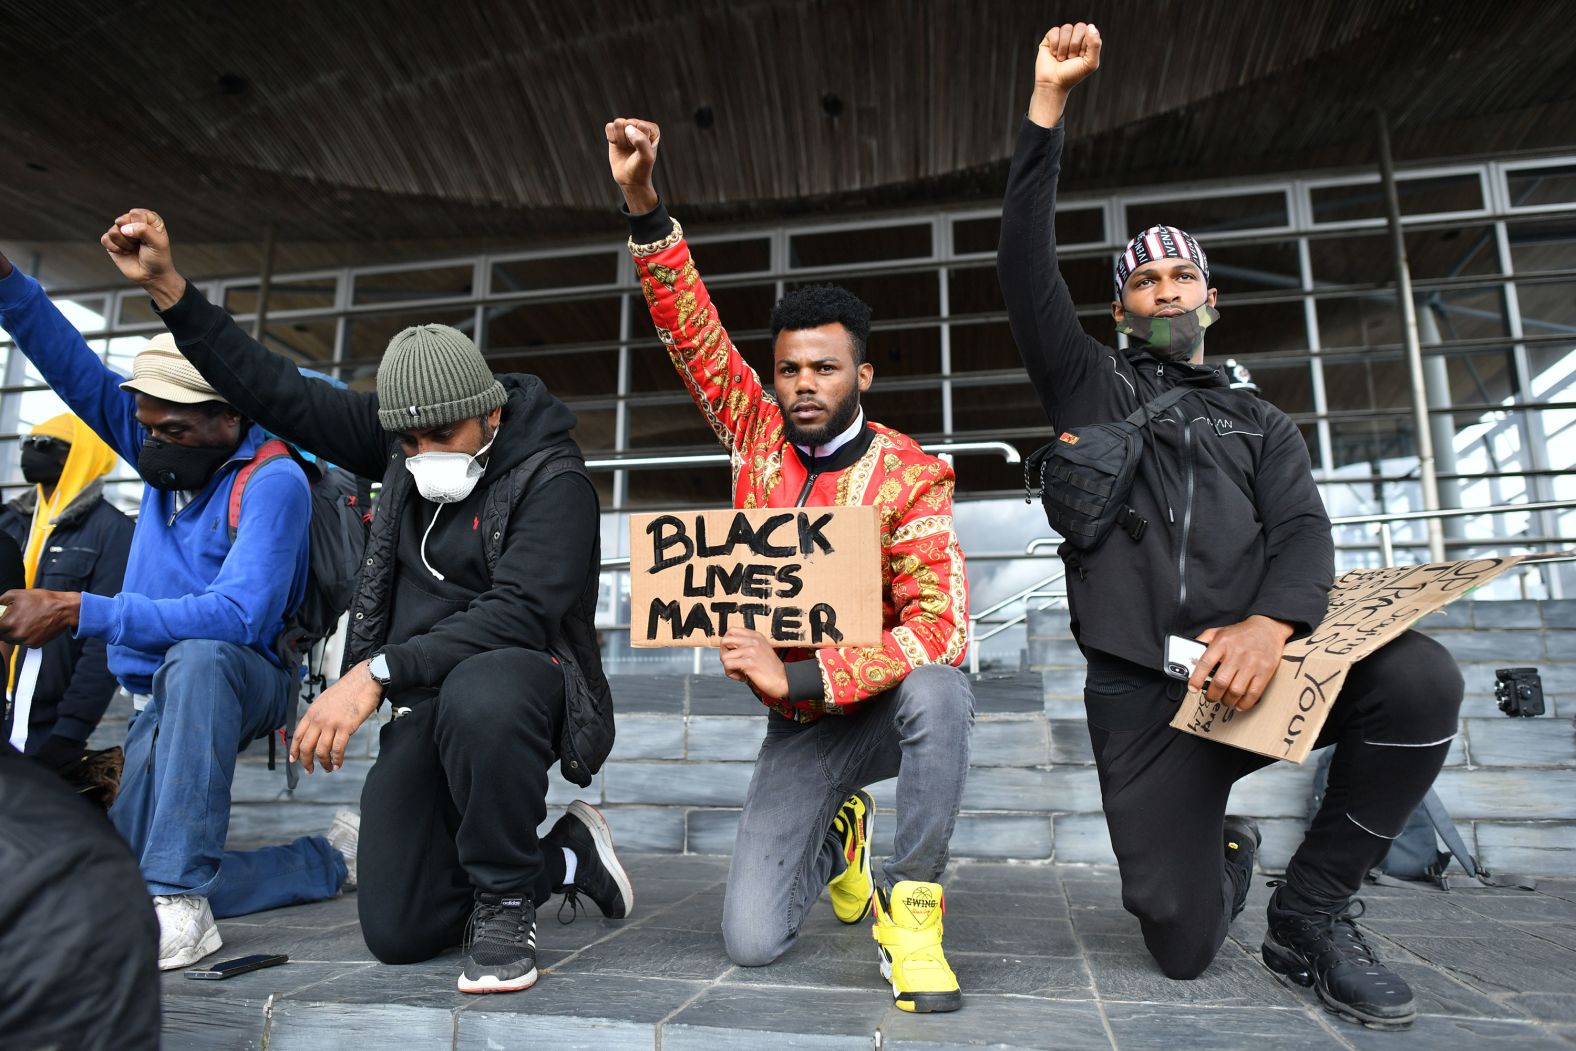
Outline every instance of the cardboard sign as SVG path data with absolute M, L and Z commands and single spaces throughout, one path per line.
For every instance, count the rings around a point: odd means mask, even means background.
M 1189 692 L 1171 723 L 1174 728 L 1267 756 L 1301 763 L 1309 754 L 1352 665 L 1382 647 L 1421 618 L 1511 568 L 1527 556 L 1512 556 L 1353 571 L 1339 578 L 1330 592 L 1327 615 L 1308 637 L 1288 643 L 1278 668 L 1257 705 L 1243 713 L 1206 700 L 1202 692 Z
M 732 626 L 758 631 L 779 647 L 872 646 L 881 642 L 881 564 L 877 510 L 864 506 L 698 511 L 630 516 L 631 644 L 637 647 L 713 647 Z

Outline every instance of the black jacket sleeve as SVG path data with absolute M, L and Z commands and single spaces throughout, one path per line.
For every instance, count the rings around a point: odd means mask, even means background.
M 579 473 L 565 472 L 529 492 L 511 517 L 493 579 L 493 586 L 473 599 L 466 609 L 444 618 L 425 633 L 383 650 L 392 680 L 401 688 L 440 686 L 455 666 L 470 656 L 491 650 L 514 647 L 545 651 L 567 612 L 582 594 L 588 572 L 593 572 L 592 553 L 599 529 L 598 499 L 590 481 Z
M 1025 118 L 1020 129 L 1004 198 L 998 254 L 998 275 L 1015 341 L 1048 418 L 1055 424 L 1058 406 L 1110 356 L 1110 350 L 1082 330 L 1067 284 L 1058 270 L 1055 240 L 1056 188 L 1064 130 L 1061 124 L 1046 130 Z
M 272 433 L 321 458 L 366 478 L 380 479 L 386 470 L 389 438 L 379 423 L 375 394 L 340 389 L 330 383 L 302 376 L 292 361 L 268 350 L 244 332 L 223 309 L 209 303 L 189 281 L 181 300 L 160 315 L 186 357 L 220 394 L 242 413 Z
M 1265 536 L 1267 569 L 1248 613 L 1264 615 L 1292 624 L 1299 635 L 1310 631 L 1325 617 L 1334 569 L 1332 528 L 1315 483 L 1306 443 L 1294 423 L 1277 409 L 1267 412 L 1265 440 L 1253 483 L 1253 495 Z
M 85 742 L 99 722 L 119 685 L 107 666 L 106 643 L 102 638 L 84 637 L 68 684 L 57 707 L 56 722 L 51 734 L 80 744 Z M 113 596 L 121 592 L 134 527 L 130 519 L 104 503 L 95 509 L 98 555 L 85 589 L 96 595 Z

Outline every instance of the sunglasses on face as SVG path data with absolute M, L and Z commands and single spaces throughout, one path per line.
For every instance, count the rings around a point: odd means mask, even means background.
M 52 453 L 69 449 L 70 443 L 54 437 L 34 435 L 22 438 L 23 445 L 41 452 Z

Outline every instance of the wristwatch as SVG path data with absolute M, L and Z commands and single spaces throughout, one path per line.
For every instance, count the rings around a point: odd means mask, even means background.
M 369 660 L 368 667 L 370 677 L 386 689 L 390 686 L 391 678 L 385 654 L 380 650 Z

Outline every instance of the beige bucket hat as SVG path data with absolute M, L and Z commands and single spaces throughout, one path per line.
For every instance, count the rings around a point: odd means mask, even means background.
M 131 377 L 119 385 L 120 389 L 143 394 L 174 403 L 191 404 L 213 401 L 227 402 L 201 375 L 179 351 L 172 335 L 163 332 L 150 340 L 146 348 L 134 357 Z

